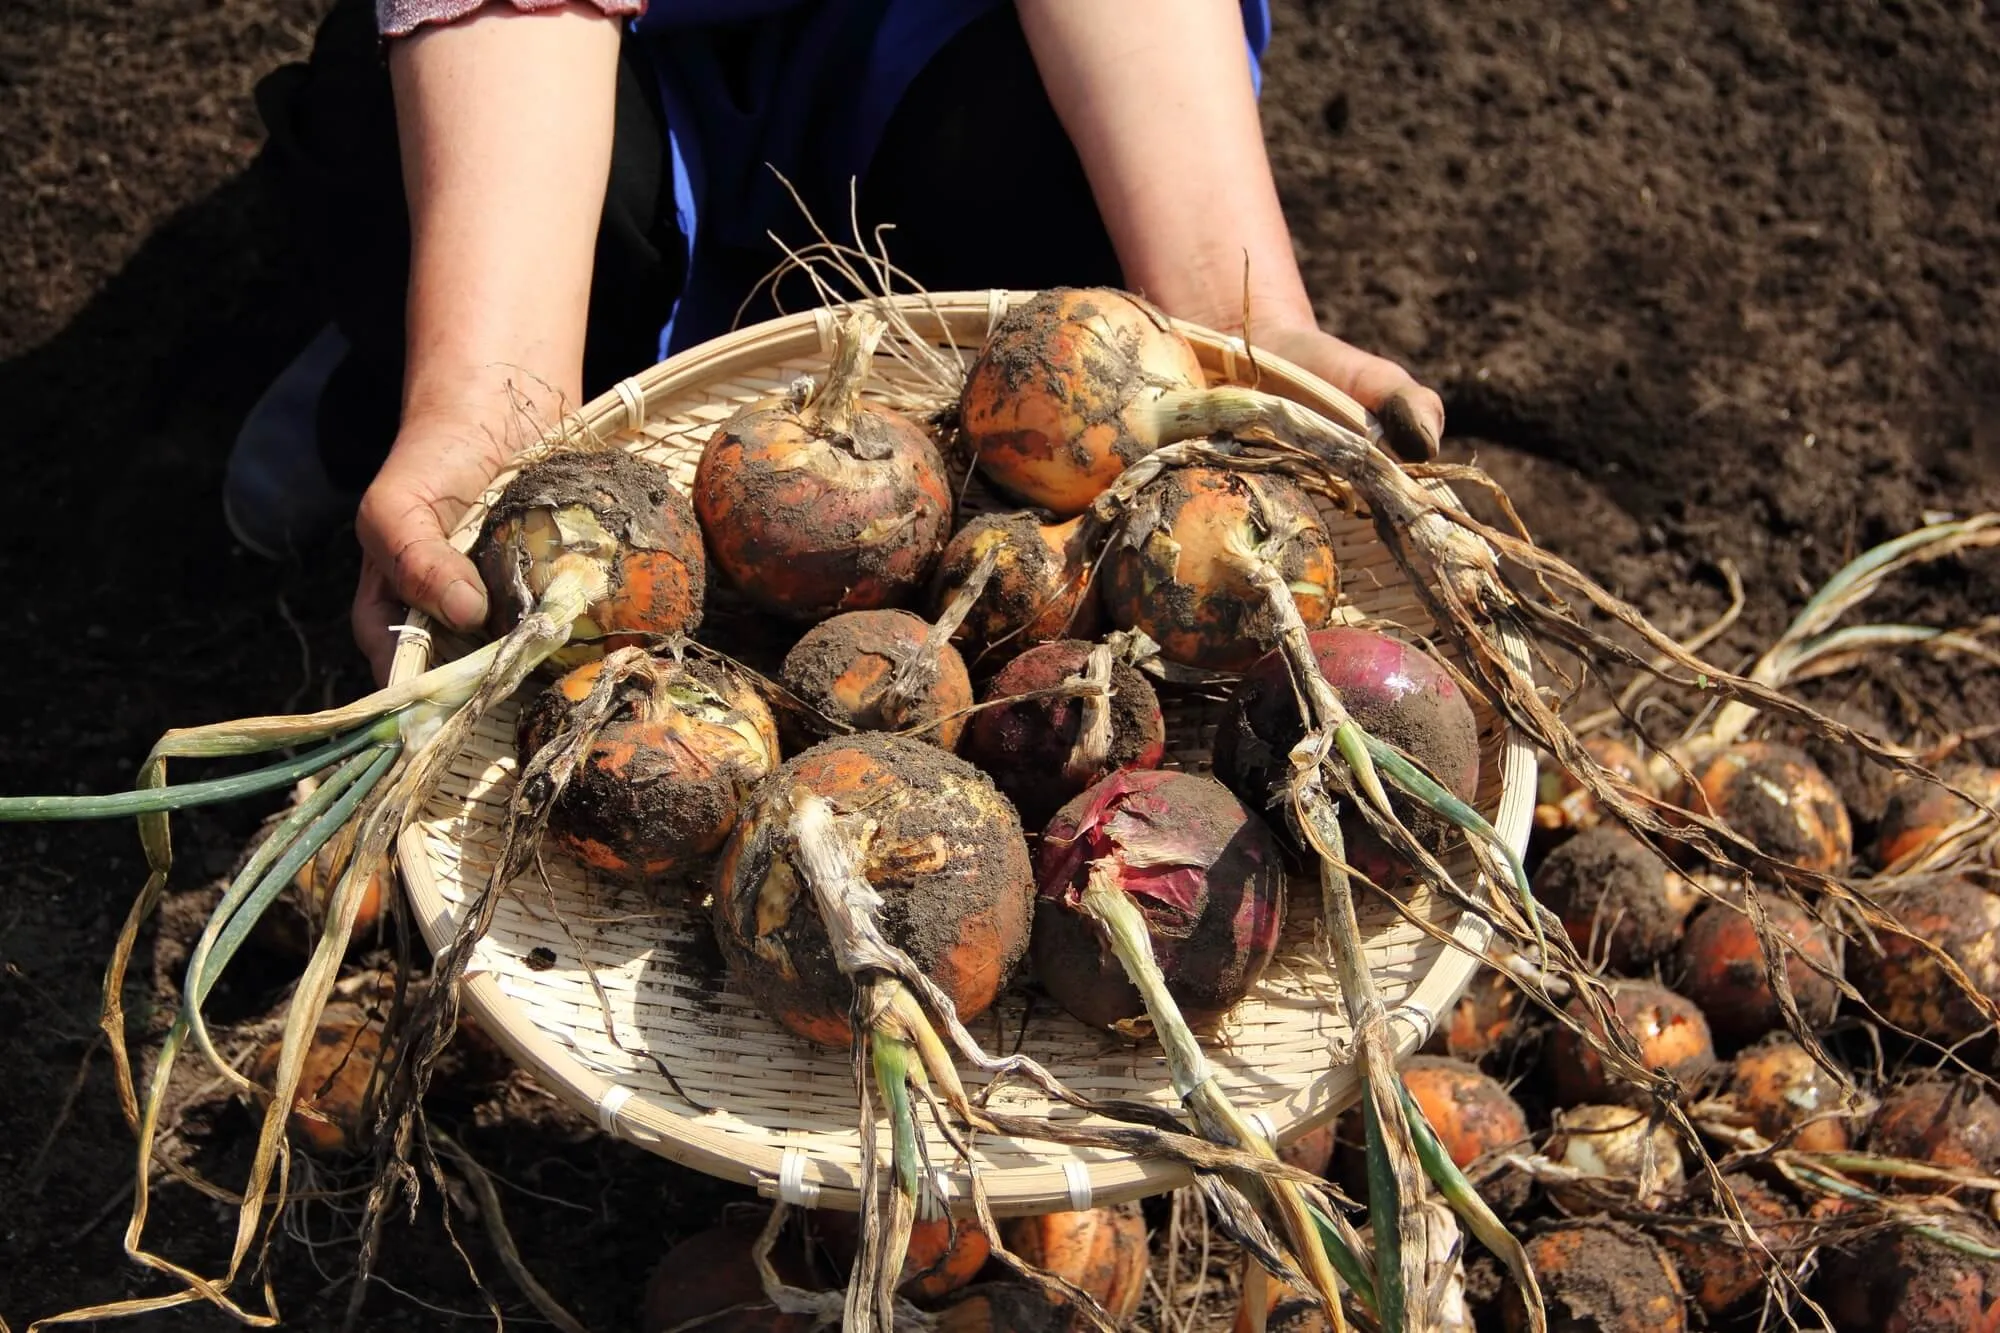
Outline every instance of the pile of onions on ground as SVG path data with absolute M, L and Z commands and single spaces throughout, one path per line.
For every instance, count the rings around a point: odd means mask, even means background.
M 1850 939 L 1836 905 L 1808 892 L 1716 876 L 1668 841 L 1652 848 L 1606 819 L 1555 772 L 1543 782 L 1533 887 L 1583 954 L 1605 970 L 1609 1009 L 1639 1044 L 1641 1063 L 1677 1080 L 1696 1139 L 1690 1142 L 1648 1093 L 1615 1077 L 1578 1029 L 1599 1031 L 1587 1005 L 1572 997 L 1564 1024 L 1543 1021 L 1501 970 L 1484 970 L 1432 1037 L 1430 1068 L 1456 1071 L 1432 1118 L 1476 1150 L 1496 1104 L 1524 1111 L 1525 1142 L 1489 1151 L 1482 1188 L 1527 1240 L 1554 1318 L 1608 1330 L 1759 1327 L 1781 1305 L 1806 1318 L 1800 1292 L 1819 1302 L 1840 1328 L 1978 1328 L 2000 1295 L 1991 1227 L 1970 1216 L 1913 1232 L 1906 1217 L 1913 1195 L 1966 1188 L 2000 1170 L 2000 1103 L 1980 1071 L 1993 1052 L 1975 1003 L 1951 984 L 1933 952 L 1898 933 Z M 1831 779 L 1801 748 L 1772 739 L 1736 742 L 1695 764 L 1683 783 L 1660 783 L 1662 764 L 1626 742 L 1594 736 L 1591 746 L 1636 788 L 1715 815 L 1800 865 L 1838 875 L 1855 869 L 1909 934 L 1939 947 L 1988 998 L 2000 997 L 1994 958 L 2000 900 L 1976 875 L 1897 876 L 1964 829 L 1972 808 L 1926 784 L 1906 782 L 1864 826 Z M 1826 1053 L 1817 1056 L 1789 1032 L 1751 914 L 1751 891 L 1801 1020 Z M 1472 1282 L 1504 1328 L 1525 1327 L 1520 1309 L 1476 1264 Z M 1331 1174 L 1355 1184 L 1353 1132 L 1346 1130 Z M 1721 1175 L 1727 1206 L 1694 1151 L 1716 1160 L 1748 1155 Z M 1973 1062 L 1974 1072 L 1935 1072 L 1946 1047 Z M 1960 766 L 1951 775 L 1964 789 L 1981 792 L 1984 771 Z M 1420 1060 L 1405 1077 L 1438 1079 Z

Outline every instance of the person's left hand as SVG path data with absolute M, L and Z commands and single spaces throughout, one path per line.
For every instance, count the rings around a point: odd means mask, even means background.
M 1421 384 L 1398 363 L 1365 351 L 1312 325 L 1284 325 L 1276 327 L 1253 327 L 1254 344 L 1292 362 L 1347 393 L 1381 421 L 1386 444 L 1405 461 L 1427 461 L 1436 457 L 1444 428 L 1444 407 L 1439 394 Z

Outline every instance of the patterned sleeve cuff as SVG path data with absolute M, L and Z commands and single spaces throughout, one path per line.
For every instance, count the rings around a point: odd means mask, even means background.
M 521 12 L 562 8 L 570 0 L 376 0 L 377 25 L 381 36 L 387 38 L 405 36 L 424 25 L 448 23 L 466 17 L 490 3 L 508 3 Z M 609 16 L 638 17 L 644 12 L 648 0 L 586 0 Z

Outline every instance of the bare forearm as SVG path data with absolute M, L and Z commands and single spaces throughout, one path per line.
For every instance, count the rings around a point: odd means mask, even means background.
M 1219 328 L 1239 328 L 1243 318 L 1246 258 L 1254 320 L 1309 325 L 1314 313 L 1300 276 L 1265 153 L 1238 6 L 1226 0 L 1019 0 L 1022 25 L 1051 101 L 1079 153 L 1128 283 L 1175 314 Z
M 609 169 L 619 28 L 592 6 L 570 5 L 560 12 L 527 14 L 492 8 L 465 22 L 426 29 L 392 44 L 390 56 L 412 229 L 411 280 L 407 316 L 406 418 L 478 416 L 504 421 L 509 394 L 523 398 L 545 422 L 578 400 L 593 254 Z

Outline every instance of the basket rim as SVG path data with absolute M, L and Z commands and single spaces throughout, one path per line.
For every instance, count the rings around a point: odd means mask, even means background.
M 742 1182 L 788 1202 L 853 1210 L 859 1196 L 823 1172 L 801 1149 L 755 1141 L 655 1103 L 594 1069 L 539 1027 L 493 975 L 473 971 L 464 980 L 465 1009 L 486 1034 L 549 1091 L 594 1119 L 604 1131 L 707 1174 Z M 639 430 L 655 401 L 790 357 L 825 352 L 844 310 L 892 303 L 932 345 L 975 346 L 1002 313 L 1034 292 L 993 290 L 884 297 L 794 313 L 737 330 L 642 370 L 565 417 L 540 443 Z M 1051 1145 L 1045 1165 L 981 1172 L 993 1212 L 1004 1215 L 1090 1207 L 1166 1192 L 1193 1179 L 1184 1167 L 1129 1157 L 1065 1158 Z M 1297 399 L 1366 434 L 1371 420 L 1350 396 L 1293 363 L 1205 326 L 1174 318 L 1216 378 L 1241 382 L 1252 367 L 1260 384 Z M 1408 1059 L 1463 993 L 1492 934 L 1484 920 L 1461 911 L 1449 931 L 1453 939 L 1392 1012 L 1396 1059 Z M 429 948 L 439 950 L 455 929 L 456 913 L 439 890 L 426 852 L 428 819 L 418 819 L 403 831 L 396 850 L 405 896 Z M 1499 801 L 1491 823 L 1517 855 L 1525 849 L 1532 815 L 1535 763 L 1532 747 L 1498 718 Z M 405 680 L 429 666 L 433 646 L 427 617 L 412 609 L 404 618 L 389 679 Z M 1258 1111 L 1281 1144 L 1325 1124 L 1353 1102 L 1353 1087 L 1278 1126 Z M 475 540 L 488 506 L 518 468 L 512 465 L 499 474 L 450 534 L 453 545 L 463 551 Z M 1501 626 L 1501 647 L 1524 669 L 1530 668 L 1525 645 L 1514 631 Z M 1441 480 L 1422 483 L 1445 502 L 1456 498 Z M 1336 1078 L 1351 1068 L 1334 1067 L 1317 1078 Z

